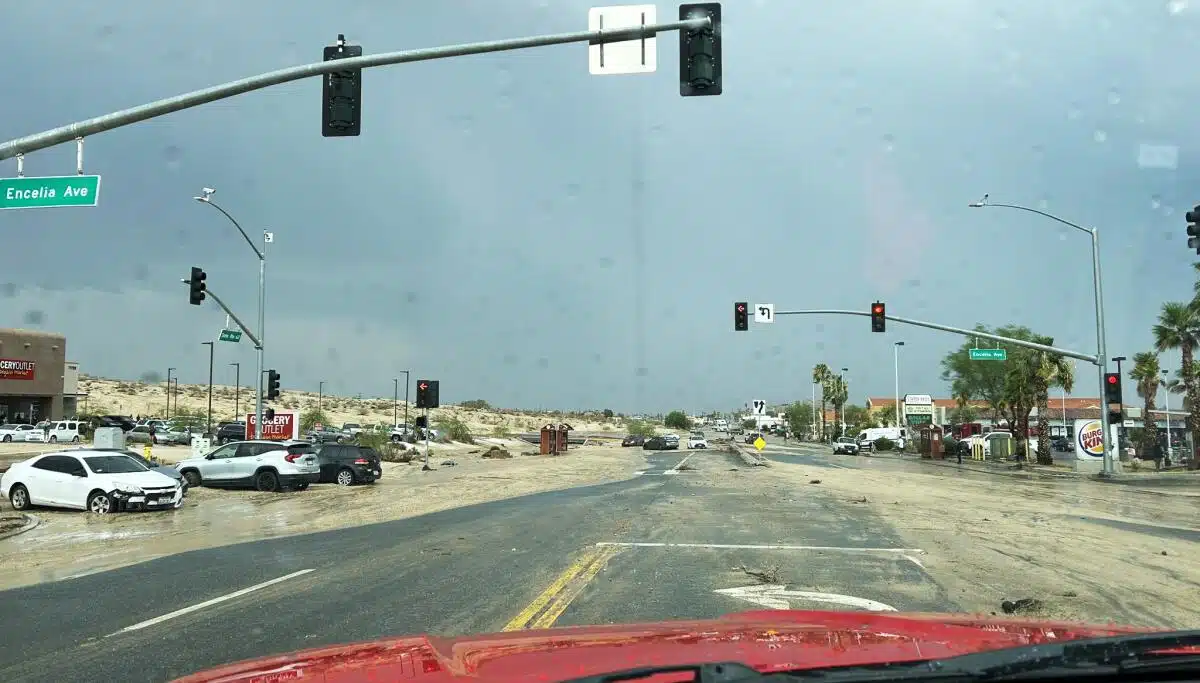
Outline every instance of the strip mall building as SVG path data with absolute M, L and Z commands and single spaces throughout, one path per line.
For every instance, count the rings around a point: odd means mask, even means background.
M 63 335 L 39 331 L 16 329 L 0 329 L 0 423 L 14 422 L 35 424 L 40 421 L 60 419 L 76 414 L 78 378 L 78 364 L 66 361 L 66 340 Z

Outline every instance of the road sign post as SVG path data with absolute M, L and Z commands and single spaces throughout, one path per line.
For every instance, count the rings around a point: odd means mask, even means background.
M 994 360 L 1003 361 L 1007 360 L 1007 354 L 1006 349 L 1000 348 L 973 348 L 969 350 L 969 360 Z
M 243 333 L 240 330 L 230 329 L 223 329 L 220 333 L 219 340 L 225 342 L 239 343 Z
M 756 399 L 752 401 L 752 408 L 755 415 L 761 416 L 765 415 L 766 404 L 765 400 Z
M 96 206 L 98 202 L 101 175 L 72 175 L 68 176 L 0 178 L 0 209 L 16 209 Z

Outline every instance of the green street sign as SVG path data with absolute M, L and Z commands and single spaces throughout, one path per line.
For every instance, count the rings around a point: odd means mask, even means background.
M 226 329 L 221 331 L 219 339 L 222 341 L 235 343 L 240 342 L 243 333 L 239 330 L 234 330 Z
M 57 207 L 96 206 L 98 202 L 101 175 L 73 175 L 68 176 L 8 178 L 0 178 L 0 209 L 52 208 Z
M 1007 359 L 1007 353 L 1005 349 L 999 348 L 985 348 L 981 349 L 975 348 L 969 350 L 969 356 L 970 360 L 998 360 L 1003 361 Z

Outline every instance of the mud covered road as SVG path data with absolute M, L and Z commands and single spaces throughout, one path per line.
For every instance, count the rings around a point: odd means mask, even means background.
M 1045 489 L 880 461 L 856 463 L 815 450 L 771 453 L 771 467 L 746 468 L 733 456 L 716 451 L 648 453 L 625 448 L 631 475 L 618 481 L 459 507 L 405 519 L 179 553 L 110 571 L 10 590 L 0 594 L 0 681 L 164 680 L 218 664 L 309 647 L 409 633 L 455 634 L 581 624 L 714 616 L 761 608 L 998 612 L 999 598 L 1041 597 L 1054 609 L 1045 615 L 1154 624 L 1175 618 L 1197 626 L 1200 605 L 1194 605 L 1196 539 L 1147 517 L 1186 514 L 1195 501 L 1148 497 L 1122 521 L 1099 491 L 1077 492 L 1074 508 Z M 1097 553 L 1116 555 L 1111 572 L 1137 572 L 1118 580 L 1094 569 Z

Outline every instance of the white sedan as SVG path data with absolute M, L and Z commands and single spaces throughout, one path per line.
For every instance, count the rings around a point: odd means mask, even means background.
M 708 449 L 708 444 L 703 434 L 693 434 L 689 436 L 687 445 L 688 449 Z
M 44 430 L 33 425 L 23 424 L 4 424 L 0 426 L 0 442 L 40 442 L 44 441 Z
M 110 451 L 74 450 L 66 452 L 43 454 L 12 465 L 0 478 L 0 494 L 9 500 L 15 510 L 25 510 L 34 505 L 85 510 L 99 514 L 135 509 L 173 509 L 182 506 L 183 490 L 179 483 L 165 475 L 150 469 L 131 457 Z

